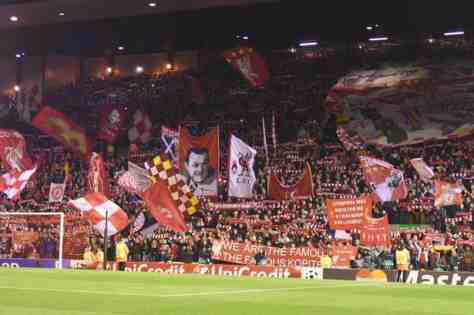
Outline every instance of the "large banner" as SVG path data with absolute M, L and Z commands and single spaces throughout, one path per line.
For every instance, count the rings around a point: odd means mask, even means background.
M 469 114 L 474 108 L 474 62 L 470 59 L 463 59 L 457 58 L 450 60 L 434 61 L 420 60 L 414 63 L 407 63 L 384 65 L 373 69 L 353 72 L 341 78 L 328 94 L 327 103 L 328 110 L 336 114 L 340 121 L 349 132 L 356 133 L 362 137 L 364 141 L 374 144 L 388 146 L 397 146 L 408 145 L 436 139 L 449 139 L 474 134 L 474 122 Z
M 260 87 L 264 85 L 269 78 L 269 72 L 266 64 L 264 60 L 254 49 L 250 48 L 241 48 L 239 49 L 225 51 L 223 55 L 227 62 L 231 64 L 234 68 L 238 70 L 252 86 L 256 87 Z
M 406 198 L 408 191 L 405 182 L 403 172 L 394 168 L 390 163 L 367 156 L 360 156 L 361 166 L 362 167 L 365 179 L 368 184 L 375 187 L 373 195 L 375 201 L 383 202 L 390 201 L 397 201 Z
M 100 119 L 97 137 L 99 139 L 101 139 L 109 143 L 114 143 L 119 135 L 124 122 L 126 117 L 124 110 L 115 106 L 108 106 L 102 111 Z
M 19 133 L 13 130 L 0 129 L 0 159 L 4 168 L 5 168 L 7 172 L 18 172 L 20 173 L 33 167 L 32 159 L 30 158 L 26 149 L 26 143 L 24 137 Z
M 417 172 L 420 178 L 421 179 L 426 182 L 430 181 L 435 175 L 433 170 L 424 162 L 423 158 L 418 158 L 414 159 L 411 159 L 410 162 Z
M 232 134 L 231 136 L 230 145 L 229 184 L 228 195 L 233 197 L 242 198 L 252 198 L 253 194 L 253 189 L 256 179 L 254 169 L 255 158 L 257 151 Z
M 217 197 L 218 178 L 219 166 L 219 128 L 214 128 L 206 134 L 202 136 L 192 136 L 187 128 L 180 128 L 179 149 L 179 167 L 194 195 L 199 196 L 210 196 Z
M 327 215 L 330 227 L 334 230 L 350 230 L 356 228 L 360 228 L 366 221 L 366 216 L 370 215 L 372 210 L 372 199 L 369 197 L 361 197 L 363 198 L 351 199 L 326 199 L 325 203 L 327 211 Z
M 92 142 L 88 137 L 84 129 L 78 125 L 65 115 L 51 108 L 46 106 L 33 118 L 33 125 L 58 141 L 84 159 L 88 159 L 92 151 Z
M 383 216 L 385 217 L 379 218 L 371 218 L 367 217 L 364 225 L 362 228 L 360 235 L 360 241 L 361 245 L 370 246 L 378 246 L 389 247 L 391 244 L 391 228 L 388 219 L 388 215 Z
M 462 184 L 456 183 L 450 183 L 438 180 L 435 180 L 435 207 L 439 208 L 447 206 L 456 205 L 460 207 L 462 203 L 462 192 L 463 188 Z
M 275 174 L 270 174 L 267 181 L 267 190 L 270 198 L 276 200 L 303 199 L 310 198 L 313 193 L 313 183 L 310 166 L 306 164 L 303 176 L 299 182 L 292 186 L 288 186 L 281 183 Z
M 254 245 L 242 243 L 223 241 L 214 241 L 212 251 L 212 259 L 237 264 L 255 264 L 255 254 L 263 252 L 267 260 L 267 265 L 278 266 L 318 266 L 321 258 L 321 250 L 317 248 L 306 247 L 302 248 L 279 248 L 275 247 Z

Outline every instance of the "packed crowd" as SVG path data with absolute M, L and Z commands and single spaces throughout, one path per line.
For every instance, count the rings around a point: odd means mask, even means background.
M 318 247 L 329 253 L 332 246 L 339 243 L 359 245 L 359 234 L 352 232 L 350 239 L 336 240 L 335 231 L 329 230 L 324 203 L 324 197 L 338 198 L 349 195 L 359 196 L 370 192 L 371 188 L 365 182 L 358 164 L 356 152 L 345 151 L 343 146 L 335 141 L 327 140 L 318 144 L 304 142 L 282 145 L 270 149 L 268 165 L 265 151 L 260 146 L 256 165 L 257 183 L 254 190 L 256 206 L 248 209 L 216 211 L 207 200 L 203 200 L 203 210 L 191 219 L 192 233 L 176 233 L 161 227 L 146 233 L 135 233 L 132 226 L 124 232 L 130 251 L 129 260 L 144 260 L 202 262 L 211 262 L 213 240 L 226 240 L 278 247 Z M 472 249 L 470 241 L 474 240 L 472 214 L 474 208 L 472 196 L 472 141 L 450 141 L 425 145 L 414 148 L 386 149 L 367 148 L 370 154 L 391 163 L 404 172 L 410 195 L 404 200 L 375 205 L 374 215 L 381 216 L 387 213 L 391 224 L 414 224 L 428 225 L 433 228 L 407 233 L 393 232 L 393 248 L 388 249 L 359 247 L 358 255 L 352 262 L 352 267 L 391 267 L 397 245 L 402 244 L 410 250 L 413 268 L 472 270 Z M 3 198 L 0 207 L 2 211 L 56 211 L 60 209 L 73 216 L 77 215 L 74 210 L 64 205 L 48 204 L 49 183 L 66 181 L 67 185 L 65 200 L 81 197 L 87 190 L 86 179 L 88 166 L 63 149 L 33 150 L 41 166 L 34 179 L 23 192 L 21 201 L 15 202 Z M 437 209 L 433 206 L 433 187 L 420 179 L 409 163 L 409 158 L 421 157 L 440 174 L 462 181 L 466 189 L 463 193 L 462 208 L 452 207 Z M 126 192 L 117 184 L 116 177 L 127 169 L 127 161 L 141 163 L 146 159 L 152 157 L 155 151 L 125 156 L 110 156 L 105 159 L 112 190 L 112 199 L 118 204 L 133 218 L 142 213 L 150 220 L 143 203 L 139 197 Z M 266 174 L 276 171 L 281 182 L 290 185 L 298 181 L 306 161 L 311 165 L 314 185 L 314 196 L 306 200 L 275 202 L 267 200 Z M 32 247 L 16 248 L 2 237 L 2 256 L 51 257 L 50 251 L 44 250 L 54 245 L 39 241 Z M 70 236 L 80 232 L 89 236 L 89 241 L 96 247 L 101 245 L 101 238 L 85 225 L 71 226 Z M 25 231 L 33 230 L 57 243 L 57 226 L 46 227 L 24 226 Z M 227 181 L 224 162 L 221 171 L 219 190 L 220 200 L 224 202 L 237 202 L 226 196 L 226 185 Z M 427 241 L 424 236 L 437 232 L 442 236 L 438 239 Z M 112 260 L 114 256 L 113 239 L 108 254 Z M 227 161 L 227 151 L 223 150 L 222 161 Z M 197 126 L 193 132 L 203 132 Z M 245 133 L 240 131 L 239 136 L 245 138 Z
M 54 103 L 81 110 L 78 104 L 96 107 L 113 102 L 148 108 L 158 126 L 177 127 L 177 121 L 184 120 L 184 124 L 194 134 L 202 134 L 212 126 L 220 125 L 221 150 L 218 198 L 220 202 L 235 203 L 239 200 L 227 197 L 228 140 L 231 133 L 258 149 L 255 169 L 257 180 L 254 191 L 256 206 L 236 211 L 214 209 L 209 200 L 202 199 L 202 210 L 190 219 L 191 233 L 177 233 L 162 227 L 136 232 L 133 224 L 123 232 L 130 250 L 128 259 L 136 260 L 211 262 L 213 240 L 224 240 L 279 247 L 319 247 L 328 255 L 337 243 L 359 245 L 360 235 L 353 231 L 344 239 L 337 239 L 336 232 L 329 228 L 323 199 L 368 194 L 373 190 L 364 180 L 357 152 L 347 151 L 338 140 L 335 133 L 321 127 L 324 117 L 318 112 L 329 84 L 311 76 L 282 71 L 274 75 L 271 92 L 254 90 L 239 83 L 215 80 L 201 76 L 201 83 L 209 104 L 167 114 L 155 108 L 156 104 L 166 104 L 167 108 L 195 102 L 191 86 L 190 73 L 172 73 L 155 76 L 142 75 L 128 78 L 96 79 L 64 87 L 45 96 Z M 409 190 L 408 198 L 396 202 L 376 203 L 373 216 L 380 217 L 387 214 L 392 225 L 406 224 L 430 225 L 423 230 L 406 232 L 392 231 L 393 247 L 388 249 L 359 246 L 358 254 L 352 262 L 353 267 L 390 267 L 393 263 L 396 248 L 401 244 L 410 250 L 412 268 L 437 268 L 469 270 L 473 268 L 472 247 L 474 224 L 472 217 L 474 206 L 472 191 L 474 145 L 472 141 L 451 140 L 410 147 L 383 149 L 368 146 L 365 153 L 388 162 L 403 171 Z M 87 164 L 47 137 L 27 137 L 30 150 L 40 167 L 23 193 L 20 201 L 11 201 L 0 195 L 0 211 L 63 211 L 74 220 L 79 215 L 66 204 L 48 204 L 49 183 L 66 183 L 65 200 L 81 197 L 87 192 Z M 147 223 L 152 221 L 140 197 L 124 191 L 117 183 L 117 177 L 127 169 L 127 161 L 141 164 L 163 149 L 160 140 L 160 128 L 154 128 L 153 140 L 149 144 L 141 146 L 136 153 L 129 152 L 127 146 L 116 145 L 114 153 L 102 151 L 111 185 L 112 200 L 122 207 L 133 221 L 143 214 Z M 441 176 L 460 181 L 464 186 L 462 206 L 436 209 L 433 204 L 433 185 L 422 181 L 408 161 L 421 156 Z M 307 162 L 311 167 L 314 190 L 311 199 L 277 202 L 268 200 L 267 175 L 275 172 L 283 185 L 294 185 L 299 179 Z M 102 247 L 101 237 L 85 224 L 68 224 L 67 231 L 69 236 L 80 234 L 88 241 L 76 243 L 83 251 L 86 242 L 94 248 Z M 15 251 L 10 231 L 3 233 L 0 229 L 0 255 L 30 257 L 32 250 Z M 30 227 L 42 237 L 57 242 L 56 225 L 46 228 L 45 236 L 43 227 Z M 268 148 L 264 147 L 261 117 L 265 117 Z M 48 257 L 41 242 L 33 246 L 40 257 Z M 114 239 L 110 239 L 108 258 L 114 260 Z M 209 112 L 206 107 L 214 109 L 216 104 L 230 104 Z M 436 240 L 427 239 L 434 233 L 441 233 Z M 71 114 L 74 120 L 81 124 L 81 119 Z M 79 258 L 71 250 L 70 257 Z M 262 253 L 256 260 L 263 262 Z M 209 114 L 205 120 L 199 117 Z

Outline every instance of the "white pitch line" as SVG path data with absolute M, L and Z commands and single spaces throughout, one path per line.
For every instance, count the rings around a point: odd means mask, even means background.
M 372 286 L 377 283 L 359 283 L 357 284 L 351 284 L 331 286 L 325 285 L 327 286 L 316 286 L 296 287 L 284 288 L 262 289 L 235 290 L 223 291 L 208 292 L 190 293 L 174 294 L 164 295 L 160 295 L 160 297 L 177 297 L 200 296 L 216 295 L 227 294 L 251 293 L 269 292 L 284 291 L 296 290 L 315 289 L 335 288 L 346 287 L 368 286 Z
M 3 289 L 13 290 L 32 291 L 44 291 L 48 292 L 67 293 L 78 293 L 89 294 L 112 295 L 135 296 L 155 297 L 159 297 L 161 295 L 155 295 L 143 293 L 124 292 L 102 291 L 79 290 L 66 290 L 60 289 L 42 288 L 14 287 L 0 286 L 0 290 Z
M 380 285 L 380 283 L 355 283 L 351 284 L 344 284 L 332 286 L 328 285 L 292 287 L 265 289 L 230 290 L 223 291 L 200 292 L 173 294 L 167 294 L 163 295 L 157 294 L 137 293 L 129 292 L 92 291 L 86 290 L 65 290 L 61 289 L 39 288 L 14 287 L 0 286 L 0 289 L 30 291 L 40 291 L 64 293 L 74 293 L 95 294 L 106 295 L 131 296 L 154 297 L 162 298 L 177 297 L 205 296 L 229 294 L 261 293 L 268 292 L 288 291 L 295 290 L 318 289 L 348 287 L 367 286 Z

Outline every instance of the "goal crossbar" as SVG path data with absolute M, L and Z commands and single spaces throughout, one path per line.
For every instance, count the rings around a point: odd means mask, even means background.
M 64 218 L 65 214 L 62 212 L 8 212 L 0 212 L 0 216 L 4 216 L 2 215 L 9 216 L 59 216 L 60 218 L 59 244 L 58 269 L 62 269 L 63 265 L 63 254 L 64 232 Z

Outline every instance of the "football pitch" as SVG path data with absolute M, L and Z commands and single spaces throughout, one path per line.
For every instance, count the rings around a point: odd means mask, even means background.
M 394 284 L 371 282 L 285 279 L 241 278 L 188 275 L 173 275 L 153 273 L 129 273 L 42 269 L 0 269 L 0 315 L 48 315 L 71 314 L 78 315 L 137 314 L 141 315 L 194 314 L 236 314 L 262 315 L 297 314 L 356 315 L 404 314 L 453 314 L 474 315 L 474 287 Z

